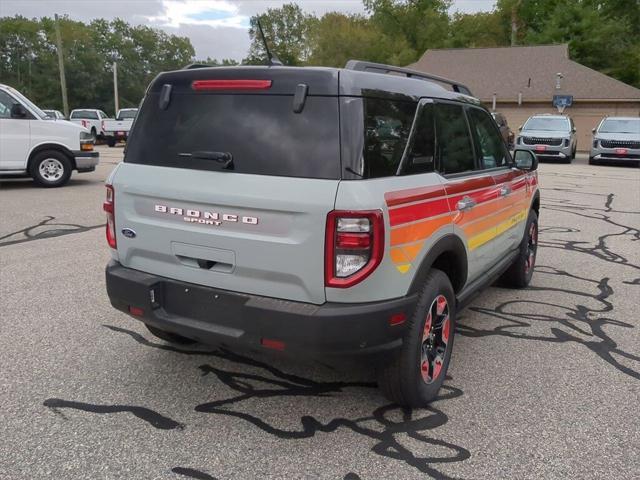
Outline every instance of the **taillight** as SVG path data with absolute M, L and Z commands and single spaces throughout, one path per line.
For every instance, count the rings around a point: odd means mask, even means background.
M 192 82 L 192 89 L 198 91 L 238 90 L 262 90 L 269 89 L 272 84 L 272 80 L 263 80 L 235 79 L 231 80 L 197 80 Z
M 106 228 L 106 237 L 108 244 L 111 248 L 116 249 L 117 245 L 116 242 L 115 219 L 115 199 L 114 190 L 111 185 L 106 185 L 106 199 L 103 205 L 103 210 L 105 211 L 107 219 Z
M 329 287 L 342 288 L 350 287 L 360 282 L 370 275 L 381 262 L 384 251 L 384 226 L 382 212 L 377 210 L 375 211 L 335 211 L 329 212 L 327 219 L 325 245 L 325 285 Z

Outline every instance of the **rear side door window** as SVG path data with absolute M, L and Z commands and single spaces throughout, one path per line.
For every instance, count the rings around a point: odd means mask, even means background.
M 434 172 L 435 144 L 435 115 L 433 103 L 423 103 L 419 108 L 409 150 L 403 166 L 403 174 L 408 175 Z
M 468 113 L 478 155 L 481 161 L 482 168 L 486 169 L 503 167 L 509 165 L 509 156 L 499 131 L 487 112 L 477 108 L 469 108 Z
M 416 103 L 375 98 L 364 98 L 365 141 L 364 150 L 364 161 L 365 167 L 364 178 L 376 178 L 396 175 L 401 160 L 403 156 L 411 128 L 415 117 Z
M 460 105 L 444 103 L 437 103 L 435 107 L 436 133 L 436 159 L 439 171 L 443 174 L 453 174 L 471 171 L 475 170 L 475 158 L 472 141 L 463 107 Z

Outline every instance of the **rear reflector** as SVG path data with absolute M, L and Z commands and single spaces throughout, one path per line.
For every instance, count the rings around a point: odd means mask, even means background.
M 261 345 L 266 348 L 282 351 L 285 349 L 285 343 L 281 341 L 263 338 L 261 340 Z
M 272 80 L 197 80 L 192 82 L 192 89 L 198 91 L 208 91 L 231 90 L 262 90 L 269 89 L 272 84 Z
M 136 316 L 143 316 L 144 314 L 144 310 L 141 308 L 133 306 L 129 306 L 128 309 L 130 314 Z
M 112 185 L 106 185 L 106 199 L 103 205 L 103 210 L 105 211 L 107 219 L 106 226 L 106 237 L 108 244 L 112 249 L 116 249 L 117 245 L 115 227 L 115 205 L 114 207 L 115 197 L 114 190 Z
M 393 315 L 392 315 L 389 320 L 389 325 L 392 326 L 400 325 L 406 321 L 406 314 L 404 313 L 398 313 Z

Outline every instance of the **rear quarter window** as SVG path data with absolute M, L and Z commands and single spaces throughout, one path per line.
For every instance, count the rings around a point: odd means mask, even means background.
M 149 165 L 200 170 L 222 170 L 225 164 L 217 161 L 189 156 L 197 152 L 229 153 L 233 161 L 223 171 L 252 174 L 313 178 L 336 179 L 340 177 L 339 114 L 337 97 L 309 96 L 301 113 L 294 113 L 292 106 L 293 96 L 258 94 L 201 94 L 179 93 L 173 94 L 167 110 L 159 109 L 158 94 L 152 93 L 147 96 L 137 117 L 125 157 L 125 162 Z

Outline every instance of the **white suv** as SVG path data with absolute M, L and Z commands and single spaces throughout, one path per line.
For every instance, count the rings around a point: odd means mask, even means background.
M 94 171 L 99 161 L 99 154 L 93 150 L 93 138 L 86 128 L 64 120 L 53 120 L 32 102 L 12 87 L 0 84 L 0 175 L 10 175 L 15 176 L 30 175 L 38 185 L 45 187 L 58 187 L 67 183 L 71 175 L 71 171 L 86 172 Z

